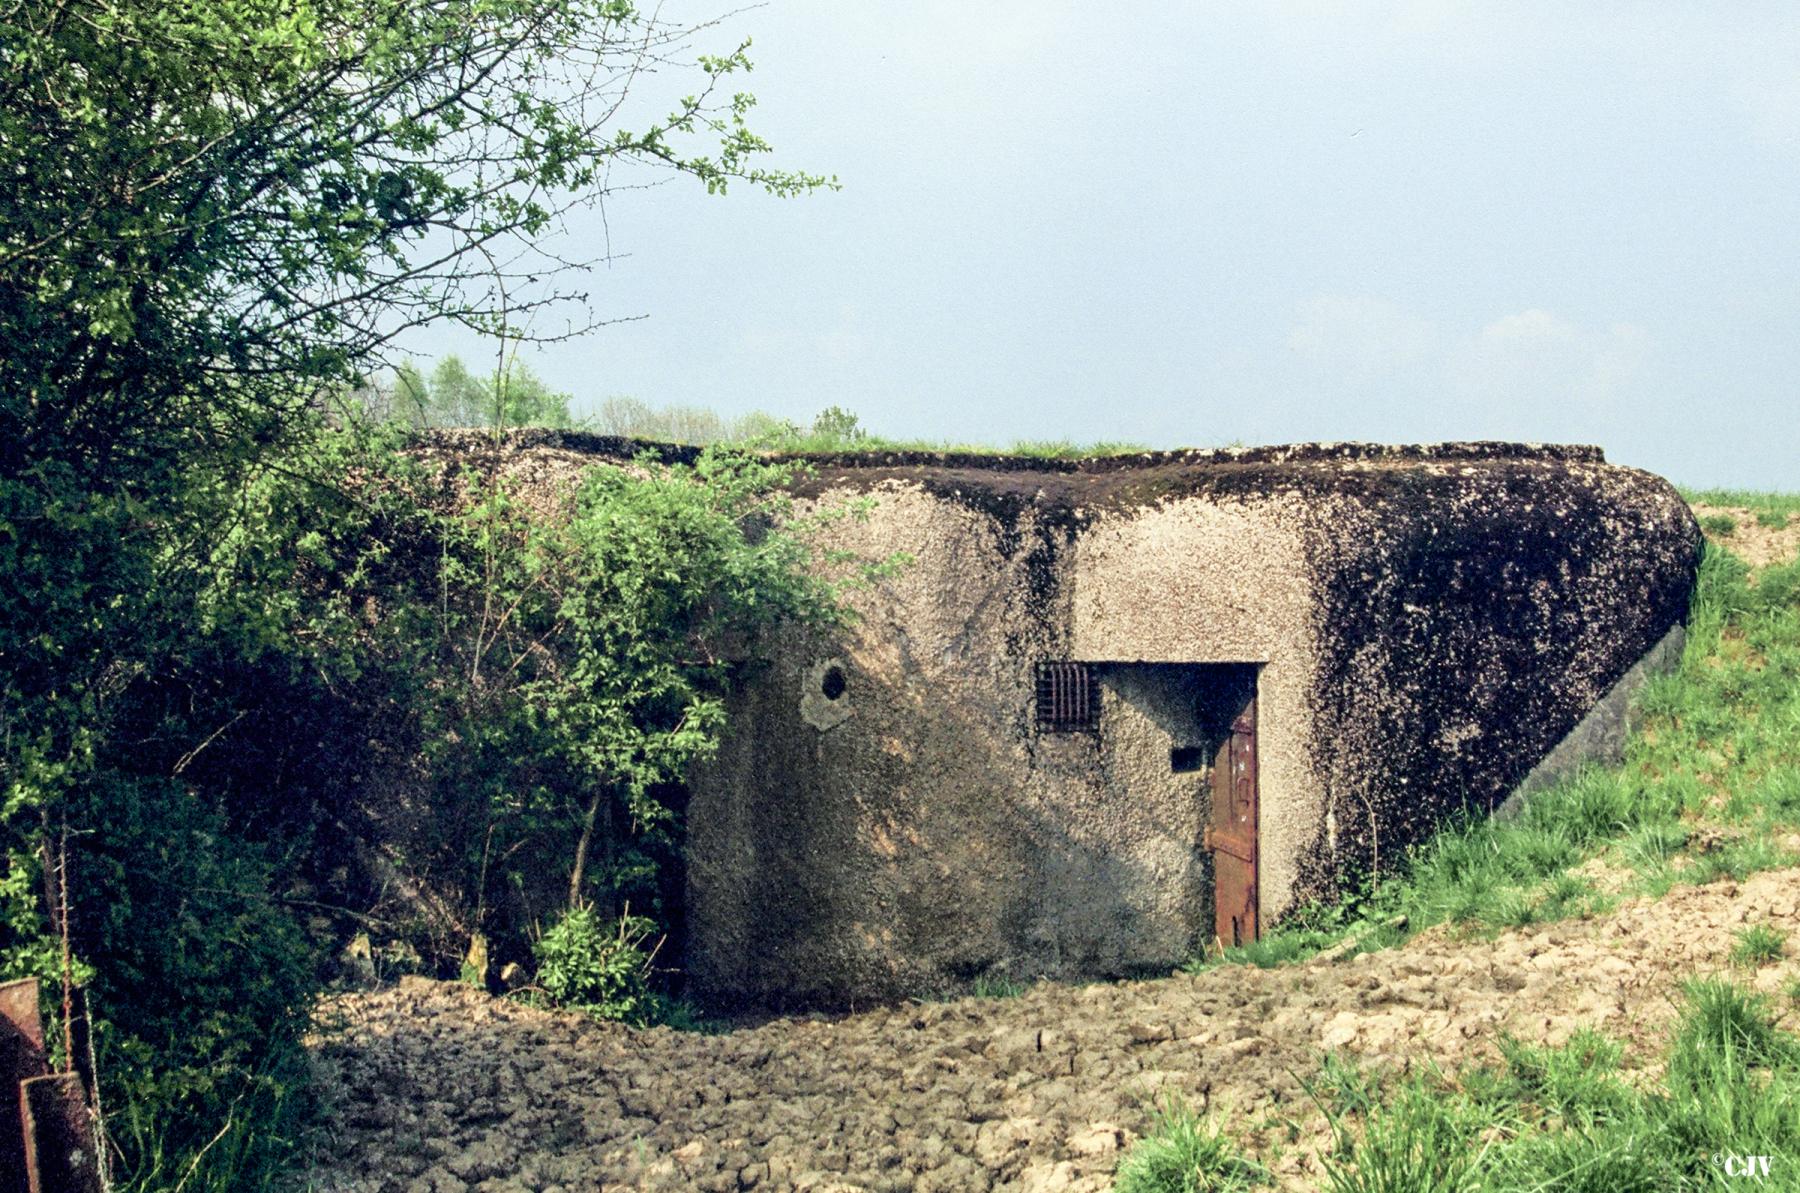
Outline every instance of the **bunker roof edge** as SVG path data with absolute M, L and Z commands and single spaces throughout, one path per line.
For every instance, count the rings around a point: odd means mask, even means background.
M 831 470 L 922 468 L 974 471 L 1082 474 L 1169 467 L 1262 464 L 1392 463 L 1514 461 L 1605 464 L 1604 452 L 1598 445 L 1476 441 L 1396 445 L 1351 441 L 1240 447 L 1186 448 L 1088 456 L 1052 457 L 993 452 L 876 449 L 861 451 L 766 453 L 770 458 L 799 461 Z M 497 440 L 492 431 L 478 428 L 442 428 L 419 432 L 419 445 L 471 453 L 496 446 L 508 451 L 554 448 L 600 457 L 630 459 L 646 452 L 668 462 L 690 462 L 701 453 L 700 447 L 572 430 L 525 428 L 507 430 Z

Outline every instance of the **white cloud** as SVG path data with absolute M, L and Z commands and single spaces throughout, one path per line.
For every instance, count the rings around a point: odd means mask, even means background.
M 1446 437 L 1489 437 L 1531 439 L 1604 439 L 1616 436 L 1626 401 L 1646 375 L 1654 344 L 1644 327 L 1621 321 L 1602 328 L 1587 327 L 1542 308 L 1527 308 L 1462 332 L 1380 297 L 1320 294 L 1299 303 L 1286 343 L 1327 391 L 1338 386 L 1350 390 L 1370 434 L 1429 433 Z
M 1381 297 L 1319 294 L 1297 305 L 1298 320 L 1287 336 L 1287 345 L 1291 351 L 1321 368 L 1366 382 L 1410 370 L 1432 358 L 1438 333 L 1432 323 Z
M 1533 308 L 1494 320 L 1454 350 L 1446 360 L 1447 377 L 1454 390 L 1470 397 L 1515 403 L 1522 409 L 1549 414 L 1565 403 L 1575 403 L 1571 416 L 1608 407 L 1642 375 L 1650 347 L 1648 332 L 1636 325 L 1619 321 L 1602 330 L 1589 330 L 1542 309 Z

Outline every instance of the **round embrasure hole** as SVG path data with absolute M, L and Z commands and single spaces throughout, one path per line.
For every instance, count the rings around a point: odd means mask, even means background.
M 840 698 L 846 690 L 847 682 L 843 669 L 835 664 L 825 670 L 821 679 L 821 691 L 826 698 L 834 701 Z

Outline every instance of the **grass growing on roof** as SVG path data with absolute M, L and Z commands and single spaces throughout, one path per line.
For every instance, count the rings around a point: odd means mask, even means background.
M 1766 513 L 1771 516 L 1800 514 L 1800 493 L 1777 492 L 1718 488 L 1700 489 L 1684 486 L 1677 486 L 1679 493 L 1687 502 L 1718 507 L 1747 508 L 1759 515 Z
M 803 435 L 773 444 L 782 453 L 808 454 L 823 453 L 907 452 L 1019 457 L 1058 460 L 1138 454 L 1155 450 L 1144 444 L 1114 441 L 1083 443 L 1065 440 L 1018 440 L 1008 445 L 947 440 L 897 439 L 867 434 L 852 441 L 827 435 Z
M 1398 873 L 1331 906 L 1304 907 L 1251 946 L 1198 957 L 1188 968 L 1234 963 L 1270 966 L 1307 958 L 1326 948 L 1349 940 L 1351 952 L 1391 946 L 1426 927 L 1447 923 L 1474 934 L 1598 913 L 1620 897 L 1662 894 L 1676 885 L 1705 883 L 1796 863 L 1789 841 L 1800 826 L 1800 560 L 1752 569 L 1728 550 L 1709 543 L 1703 556 L 1684 652 L 1677 668 L 1646 683 L 1636 702 L 1642 722 L 1619 766 L 1589 769 L 1532 797 L 1521 814 L 1506 821 L 1477 816 L 1445 829 L 1411 851 Z M 1714 494 L 1690 495 L 1731 501 L 1757 512 L 1800 510 L 1800 495 Z

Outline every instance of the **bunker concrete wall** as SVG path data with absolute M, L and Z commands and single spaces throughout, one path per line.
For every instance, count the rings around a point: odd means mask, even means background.
M 1044 824 L 1023 733 L 1028 694 L 1020 660 L 1054 649 L 1058 618 L 1054 588 L 1033 590 L 1026 573 L 1063 544 L 1029 524 L 1000 526 L 984 513 L 892 485 L 866 521 L 840 530 L 844 542 L 871 558 L 905 550 L 918 562 L 855 598 L 858 624 L 835 638 L 792 632 L 771 645 L 767 665 L 732 702 L 730 729 L 717 757 L 694 774 L 689 812 L 690 976 L 701 993 L 715 1002 L 840 1003 L 925 989 L 1013 962 L 1013 942 L 1028 937 Z M 834 722 L 820 729 L 812 680 L 825 660 L 837 660 L 846 681 Z
M 1260 793 L 1259 900 L 1265 919 L 1283 912 L 1308 851 L 1315 847 L 1323 812 L 1320 789 L 1313 771 L 1313 719 L 1310 701 L 1316 643 L 1303 509 L 1289 499 L 1213 500 L 1192 496 L 1149 507 L 1101 512 L 1082 536 L 1076 555 L 1073 646 L 1075 658 L 1175 662 L 1259 662 L 1257 743 Z
M 1318 658 L 1310 699 L 1315 719 L 1312 767 L 1326 816 L 1294 890 L 1297 897 L 1329 890 L 1337 875 L 1382 857 L 1389 862 L 1453 814 L 1491 812 L 1641 657 L 1685 617 L 1699 556 L 1700 533 L 1684 502 L 1668 483 L 1649 473 L 1591 461 L 1518 459 L 1471 466 L 1448 461 L 1342 471 L 1320 482 L 1307 535 Z
M 949 989 L 980 975 L 1082 977 L 1155 970 L 1179 960 L 1210 928 L 1210 859 L 1196 848 L 1207 805 L 1199 777 L 1169 770 L 1186 698 L 1173 665 L 1258 664 L 1263 920 L 1380 857 L 1389 861 L 1453 813 L 1494 808 L 1685 613 L 1700 549 L 1698 528 L 1674 489 L 1650 474 L 1606 465 L 1595 448 L 1456 443 L 1422 448 L 1321 445 L 1053 462 L 893 453 L 825 462 L 801 495 L 819 501 L 872 493 L 879 503 L 868 521 L 836 523 L 837 543 L 870 558 L 905 550 L 916 563 L 853 599 L 861 620 L 834 637 L 786 632 L 747 673 L 718 756 L 694 775 L 689 809 L 689 969 L 701 994 L 719 1002 L 833 1004 Z M 1044 658 L 1098 662 L 1103 692 L 1100 735 L 1039 733 L 1032 722 L 1033 663 Z M 505 464 L 544 491 L 588 465 L 628 459 L 637 447 L 537 432 Z M 834 672 L 845 681 L 836 699 L 823 689 Z
M 1199 481 L 1183 475 L 1148 501 L 1081 503 L 1029 474 L 987 487 L 963 474 L 926 483 L 894 475 L 850 486 L 879 500 L 868 523 L 844 525 L 842 543 L 872 557 L 904 549 L 916 563 L 856 602 L 862 620 L 839 641 L 786 641 L 734 711 L 730 741 L 699 777 L 690 814 L 692 972 L 701 991 L 716 998 L 824 1004 L 949 988 L 983 973 L 1073 978 L 1170 966 L 1211 935 L 1210 857 L 1196 847 L 1208 805 L 1198 779 L 1168 771 L 1182 697 L 1139 664 L 1259 663 L 1260 901 L 1265 922 L 1386 852 L 1387 861 L 1453 813 L 1493 807 L 1684 612 L 1699 541 L 1684 504 L 1660 479 L 1591 458 L 1523 455 L 1486 459 L 1297 460 L 1213 466 Z M 1033 663 L 1045 657 L 1100 662 L 1104 694 L 1099 735 L 1037 733 L 1031 721 Z M 825 702 L 817 690 L 824 666 L 837 662 L 848 678 L 842 702 Z
M 1103 667 L 1100 733 L 1040 733 L 1033 720 L 1034 665 L 1043 658 L 1091 658 L 1122 663 L 1205 661 L 1177 653 L 1181 644 L 1081 638 L 1079 542 L 1091 527 L 1026 503 L 997 506 L 893 481 L 875 489 L 878 504 L 868 520 L 842 527 L 843 543 L 870 557 L 905 549 L 916 562 L 855 600 L 858 623 L 838 638 L 788 636 L 770 650 L 768 666 L 735 698 L 728 740 L 694 779 L 689 815 L 690 976 L 709 1000 L 832 1004 L 954 987 L 980 975 L 1076 977 L 1164 971 L 1211 938 L 1210 860 L 1199 848 L 1204 774 L 1171 774 L 1170 750 L 1192 740 L 1193 702 L 1173 673 L 1131 666 Z M 1215 611 L 1207 625 L 1226 628 L 1218 661 L 1287 660 L 1287 653 Z M 837 701 L 823 701 L 818 678 L 832 665 L 842 667 L 846 686 Z M 1224 595 L 1249 620 L 1262 608 L 1247 588 Z

